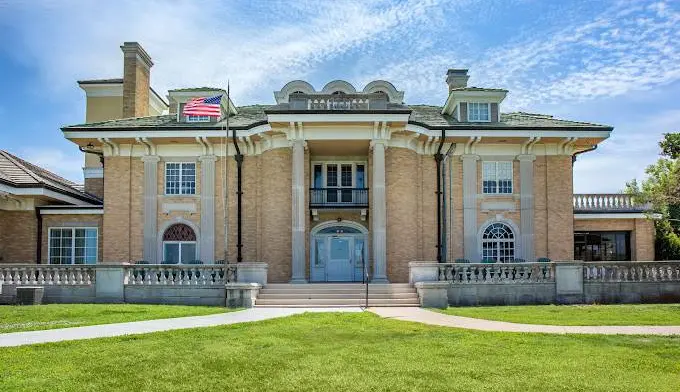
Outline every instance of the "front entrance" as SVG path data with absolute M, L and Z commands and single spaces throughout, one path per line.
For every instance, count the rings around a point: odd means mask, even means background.
M 317 229 L 312 235 L 311 241 L 312 247 L 311 251 L 310 276 L 310 282 L 361 282 L 364 278 L 367 256 L 365 231 L 353 226 L 336 224 Z

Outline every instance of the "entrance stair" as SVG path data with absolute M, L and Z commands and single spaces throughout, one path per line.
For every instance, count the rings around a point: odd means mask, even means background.
M 261 289 L 255 303 L 255 307 L 358 307 L 366 305 L 366 285 L 361 283 L 310 283 L 308 284 L 269 284 Z M 417 291 L 407 283 L 398 283 L 396 284 L 369 284 L 368 297 L 368 305 L 372 307 L 393 307 L 397 306 L 412 307 L 420 306 Z

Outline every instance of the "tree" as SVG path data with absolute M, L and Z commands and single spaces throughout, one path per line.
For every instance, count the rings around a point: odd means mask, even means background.
M 655 221 L 656 235 L 656 257 L 660 259 L 680 259 L 680 133 L 664 134 L 664 139 L 659 142 L 662 157 L 654 164 L 647 167 L 645 171 L 648 177 L 640 183 L 635 179 L 626 184 L 626 193 L 632 194 L 637 202 L 650 204 L 654 213 L 661 214 L 662 218 Z

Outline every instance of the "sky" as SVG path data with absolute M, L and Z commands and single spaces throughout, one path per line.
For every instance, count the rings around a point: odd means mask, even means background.
M 668 1 L 428 0 L 244 1 L 22 1 L 0 0 L 0 147 L 77 182 L 82 182 L 82 157 L 76 146 L 63 138 L 59 127 L 84 122 L 85 98 L 75 80 L 122 77 L 122 41 L 139 41 L 155 61 L 151 76 L 152 87 L 164 96 L 168 89 L 201 86 L 226 87 L 228 79 L 236 105 L 274 104 L 273 92 L 294 78 L 306 80 L 319 89 L 330 80 L 343 79 L 360 88 L 373 79 L 385 79 L 405 92 L 405 103 L 443 105 L 447 94 L 445 76 L 447 68 L 469 68 L 471 86 L 504 88 L 510 91 L 500 110 L 504 112 L 521 111 L 550 114 L 559 118 L 613 125 L 615 131 L 596 151 L 581 155 L 574 167 L 574 192 L 619 192 L 632 178 L 643 179 L 645 167 L 658 159 L 658 143 L 663 133 L 680 132 L 680 0 Z

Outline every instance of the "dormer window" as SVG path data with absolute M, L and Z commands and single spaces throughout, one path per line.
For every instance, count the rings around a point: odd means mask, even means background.
M 211 120 L 210 116 L 186 116 L 186 122 L 210 122 Z
M 490 103 L 469 102 L 468 105 L 468 122 L 490 122 Z

